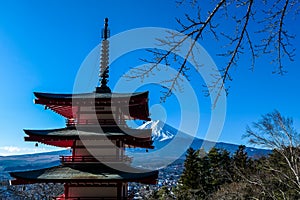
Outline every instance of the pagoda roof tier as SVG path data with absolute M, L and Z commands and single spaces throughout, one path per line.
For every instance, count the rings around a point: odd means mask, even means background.
M 155 184 L 158 177 L 158 171 L 147 172 L 140 169 L 137 169 L 125 164 L 118 164 L 116 169 L 108 167 L 104 164 L 100 163 L 100 164 L 74 165 L 64 165 L 48 168 L 36 170 L 29 171 L 15 172 L 10 172 L 10 175 L 16 179 L 11 182 L 13 185 L 24 184 L 28 184 L 44 182 L 49 183 L 49 182 L 58 183 L 101 183 L 124 182 L 139 182 L 144 183 Z M 117 170 L 118 169 L 124 169 L 123 171 Z
M 122 141 L 128 146 L 147 148 L 154 148 L 152 145 L 153 142 L 151 138 L 151 129 L 143 129 L 145 130 L 137 129 L 129 129 L 117 132 L 110 131 L 104 132 L 100 132 L 95 130 L 93 131 L 96 127 L 88 129 L 79 129 L 79 130 L 74 127 L 67 127 L 65 128 L 56 129 L 36 130 L 23 130 L 29 137 L 25 137 L 25 141 L 34 141 L 43 143 L 49 145 L 57 146 L 62 147 L 72 147 L 74 143 L 74 140 L 104 140 L 102 139 L 118 140 Z
M 61 115 L 69 119 L 73 119 L 77 117 L 76 114 L 79 106 L 117 106 L 122 109 L 124 113 L 128 113 L 125 119 L 133 119 L 150 120 L 149 116 L 148 101 L 148 92 L 126 93 L 95 93 L 67 94 L 44 93 L 38 92 L 34 92 L 35 98 L 36 96 L 35 103 L 38 104 L 45 105 L 45 108 L 48 108 Z
M 34 93 L 34 94 L 37 98 L 50 99 L 89 99 L 87 98 L 94 99 L 100 99 L 102 100 L 114 98 L 120 99 L 124 98 L 123 99 L 133 98 L 135 99 L 147 97 L 148 99 L 148 90 L 147 92 L 143 92 L 127 93 L 95 93 L 97 92 L 88 93 L 68 94 L 49 93 L 35 92 Z

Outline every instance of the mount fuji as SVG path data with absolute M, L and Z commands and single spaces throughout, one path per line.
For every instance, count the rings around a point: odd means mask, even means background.
M 185 158 L 185 153 L 188 147 L 192 147 L 194 149 L 204 148 L 207 152 L 213 146 L 220 149 L 225 149 L 232 154 L 238 149 L 238 145 L 228 143 L 218 142 L 216 143 L 204 140 L 196 137 L 194 138 L 187 134 L 177 130 L 177 129 L 161 121 L 150 121 L 138 127 L 138 129 L 152 129 L 152 136 L 154 149 L 149 149 L 147 153 L 145 153 L 145 149 L 139 148 L 131 148 L 125 149 L 129 156 L 134 153 L 134 161 L 133 165 L 140 166 L 151 167 L 155 168 L 158 166 L 162 166 L 169 161 L 179 161 L 181 164 Z M 7 157 L 0 156 L 0 181 L 3 179 L 9 179 L 8 171 L 13 171 L 21 169 L 25 169 L 29 170 L 55 166 L 60 164 L 59 155 L 70 155 L 70 149 L 66 150 L 35 154 L 12 156 L 5 156 Z M 246 148 L 247 155 L 253 158 L 263 156 L 272 152 L 270 150 L 247 147 Z M 181 147 L 185 145 L 185 148 Z
M 174 128 L 162 122 L 162 121 L 157 120 L 155 121 L 149 121 L 138 127 L 137 129 L 152 129 L 152 140 L 156 141 L 157 142 L 162 142 L 164 141 L 173 139 L 178 131 Z
M 182 132 L 171 126 L 159 120 L 154 121 L 149 121 L 145 123 L 138 127 L 138 129 L 152 129 L 152 137 L 154 149 L 152 151 L 158 150 L 163 148 L 175 139 L 175 135 L 178 141 L 184 142 L 190 141 L 190 145 L 193 149 L 197 149 L 204 148 L 207 152 L 210 148 L 215 147 L 219 149 L 223 149 L 227 150 L 231 155 L 238 149 L 239 145 L 221 142 L 213 142 L 201 139 L 196 137 L 194 139 L 191 135 Z M 254 158 L 264 156 L 272 152 L 271 150 L 255 148 L 251 147 L 246 147 L 245 150 L 249 156 Z

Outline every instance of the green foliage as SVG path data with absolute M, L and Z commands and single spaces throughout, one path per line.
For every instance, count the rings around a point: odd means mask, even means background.
M 231 170 L 231 160 L 229 156 L 229 152 L 225 150 L 221 150 L 214 148 L 212 148 L 209 152 L 207 156 L 208 156 L 209 164 L 209 168 L 211 180 L 211 190 L 209 191 L 216 191 L 219 187 L 222 184 L 230 182 L 231 176 L 230 178 Z
M 230 174 L 231 172 L 231 159 L 228 152 L 224 150 L 213 148 L 207 154 L 200 150 L 196 151 L 191 148 L 187 151 L 186 159 L 184 165 L 185 168 L 181 177 L 179 181 L 179 185 L 177 193 L 178 199 L 204 199 L 219 188 L 222 184 L 231 182 Z
M 275 199 L 300 199 L 300 135 L 293 126 L 293 118 L 282 116 L 280 112 L 276 110 L 272 112 L 262 115 L 261 119 L 254 123 L 253 122 L 252 128 L 247 127 L 247 132 L 245 136 L 249 138 L 250 143 L 268 147 L 273 149 L 273 153 L 266 158 L 257 166 L 261 168 L 260 173 L 256 173 L 259 184 L 262 190 L 266 195 L 267 197 Z
M 217 200 L 240 199 L 260 199 L 293 200 L 300 199 L 300 134 L 293 128 L 292 119 L 283 117 L 277 110 L 273 112 L 263 116 L 261 120 L 254 124 L 254 130 L 247 128 L 247 135 L 253 144 L 258 144 L 273 148 L 273 152 L 268 156 L 255 159 L 249 158 L 245 150 L 245 146 L 241 145 L 231 157 L 227 151 L 213 148 L 207 153 L 203 149 L 197 150 L 190 148 L 187 152 L 186 159 L 184 165 L 185 168 L 177 186 L 172 197 L 181 200 L 189 199 L 202 200 L 207 199 L 212 200 L 219 199 Z M 166 199 L 170 198 L 169 192 L 166 188 L 162 188 L 158 193 L 157 199 Z
M 248 163 L 248 156 L 246 152 L 245 153 L 245 148 L 247 148 L 243 145 L 240 145 L 238 148 L 238 149 L 233 156 L 233 161 L 236 167 L 240 169 L 245 169 L 247 167 Z
M 245 152 L 245 148 L 247 148 L 243 145 L 240 145 L 237 150 L 234 154 L 232 158 L 233 171 L 232 174 L 233 181 L 238 182 L 242 180 L 243 178 L 244 177 L 251 173 L 253 163 L 251 159 L 249 159 L 247 153 Z
M 282 152 L 274 150 L 272 154 L 267 157 L 262 157 L 256 160 L 250 159 L 245 151 L 245 146 L 241 145 L 231 157 L 227 151 L 213 148 L 205 155 L 201 150 L 196 151 L 192 149 L 188 150 L 185 163 L 184 164 L 185 168 L 175 192 L 176 199 L 228 199 L 300 199 L 300 194 L 297 187 L 296 180 L 291 180 L 288 178 L 292 176 L 292 172 L 282 156 Z M 300 149 L 298 148 L 293 150 L 300 155 Z M 290 148 L 284 150 L 291 152 Z M 298 161 L 298 165 L 300 165 L 299 160 Z
M 185 168 L 181 177 L 180 182 L 183 186 L 185 188 L 193 189 L 197 189 L 198 187 L 199 180 L 198 176 L 199 172 L 198 165 L 198 161 L 199 159 L 197 151 L 189 147 L 184 165 Z
M 155 199 L 161 200 L 165 200 L 172 199 L 172 196 L 168 187 L 164 186 L 160 188 L 157 193 L 158 197 Z

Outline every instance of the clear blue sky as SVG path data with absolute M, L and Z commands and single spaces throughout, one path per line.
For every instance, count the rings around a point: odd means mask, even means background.
M 24 143 L 23 128 L 56 128 L 64 126 L 64 119 L 48 110 L 44 110 L 42 106 L 33 104 L 33 91 L 64 93 L 71 93 L 76 74 L 83 60 L 87 55 L 100 41 L 100 32 L 103 25 L 103 19 L 109 16 L 110 22 L 111 36 L 126 30 L 141 27 L 162 27 L 176 29 L 177 27 L 174 17 L 181 16 L 185 12 L 184 8 L 177 8 L 173 1 L 139 1 L 135 0 L 131 1 L 114 0 L 108 1 L 57 1 L 29 1 L 0 1 L 0 65 L 1 69 L 0 78 L 1 82 L 0 91 L 1 95 L 0 102 L 0 126 L 1 130 L 0 155 L 34 151 L 34 143 Z M 241 60 L 240 65 L 232 70 L 233 80 L 230 84 L 230 93 L 227 99 L 227 115 L 225 125 L 219 141 L 229 142 L 239 144 L 246 144 L 246 140 L 241 140 L 241 136 L 245 131 L 246 125 L 258 119 L 261 115 L 276 109 L 286 115 L 294 118 L 296 127 L 300 128 L 300 112 L 299 99 L 300 95 L 299 80 L 300 69 L 299 64 L 300 53 L 297 49 L 294 62 L 286 63 L 288 72 L 285 76 L 272 75 L 273 66 L 263 58 L 258 59 L 254 73 L 248 70 L 248 59 Z M 199 99 L 201 103 L 201 123 L 199 133 L 200 138 L 207 127 L 210 115 L 209 100 L 203 96 L 201 86 L 195 77 L 191 76 L 192 82 L 197 90 Z M 127 71 L 131 65 L 120 60 L 111 66 L 111 75 Z M 216 56 L 215 46 L 210 45 L 210 41 L 203 41 L 202 45 L 212 57 L 218 66 L 224 61 Z M 164 104 L 170 124 L 175 126 L 179 123 L 175 113 L 172 109 L 172 101 Z M 299 33 L 298 21 L 291 21 L 288 25 L 294 34 Z M 157 103 L 160 93 L 152 93 L 159 88 L 152 89 L 151 103 Z M 296 47 L 300 45 L 299 38 L 294 41 Z M 113 84 L 118 78 L 114 77 L 109 84 Z M 37 151 L 50 148 L 41 146 Z M 118 69 L 113 67 L 118 65 Z

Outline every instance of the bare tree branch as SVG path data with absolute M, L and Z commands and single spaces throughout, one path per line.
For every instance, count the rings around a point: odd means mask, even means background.
M 176 21 L 179 26 L 179 32 L 186 35 L 180 38 L 179 35 L 172 33 L 165 38 L 159 38 L 160 45 L 167 47 L 168 51 L 163 51 L 156 49 L 147 51 L 153 54 L 153 59 L 142 59 L 145 63 L 151 64 L 135 70 L 126 78 L 139 78 L 143 79 L 150 75 L 155 75 L 153 72 L 161 63 L 177 69 L 178 73 L 164 82 L 170 85 L 165 85 L 166 91 L 161 99 L 165 101 L 180 84 L 180 77 L 188 78 L 191 75 L 188 73 L 187 60 L 193 58 L 193 50 L 195 47 L 195 43 L 190 44 L 190 50 L 181 58 L 177 58 L 176 52 L 187 39 L 191 38 L 198 42 L 201 40 L 210 40 L 211 36 L 221 47 L 216 55 L 222 56 L 227 60 L 225 66 L 219 66 L 221 75 L 211 74 L 215 80 L 211 84 L 206 86 L 209 92 L 216 92 L 216 97 L 215 104 L 223 88 L 227 93 L 229 86 L 225 87 L 226 83 L 233 80 L 230 74 L 232 66 L 236 66 L 240 67 L 239 61 L 242 56 L 250 55 L 251 63 L 246 63 L 253 71 L 256 64 L 255 60 L 259 56 L 270 54 L 267 58 L 271 60 L 276 67 L 275 72 L 279 74 L 285 74 L 284 62 L 288 60 L 293 61 L 295 49 L 291 41 L 296 37 L 288 32 L 286 28 L 285 23 L 290 15 L 297 15 L 299 10 L 299 0 L 256 1 L 252 0 L 227 0 L 211 1 L 209 5 L 215 5 L 210 8 L 201 7 L 202 1 L 194 0 L 189 1 L 183 0 L 177 0 L 176 2 L 179 8 L 184 4 L 189 4 L 193 10 L 182 17 L 177 16 Z M 201 63 L 196 64 L 201 65 Z
M 213 17 L 218 11 L 223 4 L 224 4 L 225 0 L 221 0 L 215 8 L 209 15 L 205 21 L 206 22 L 200 22 L 202 21 L 197 22 L 193 19 L 186 15 L 187 20 L 192 23 L 190 26 L 186 26 L 181 23 L 180 20 L 176 20 L 182 25 L 182 29 L 181 33 L 186 33 L 184 32 L 191 31 L 186 34 L 183 38 L 178 41 L 173 41 L 178 35 L 171 33 L 170 32 L 171 36 L 165 40 L 160 38 L 161 45 L 168 45 L 171 49 L 168 51 L 163 53 L 159 51 L 151 51 L 154 55 L 154 60 L 148 60 L 144 59 L 143 61 L 151 64 L 149 68 L 145 69 L 138 68 L 133 71 L 131 75 L 125 77 L 129 78 L 137 78 L 139 77 L 143 79 L 151 73 L 158 65 L 163 63 L 167 65 L 169 64 L 168 57 L 172 55 L 180 46 L 184 42 L 189 38 L 195 36 L 194 40 L 191 44 L 189 49 L 185 56 L 183 61 L 178 69 L 177 74 L 172 79 L 165 81 L 171 84 L 167 87 L 167 92 L 164 92 L 164 95 L 160 98 L 164 102 L 172 93 L 172 92 L 178 84 L 181 76 L 188 78 L 186 72 L 188 69 L 187 62 L 191 55 L 194 48 L 196 41 L 201 37 L 203 32 L 207 26 L 211 26 L 211 22 Z M 191 30 L 191 29 L 199 25 L 201 25 L 199 29 Z
M 274 149 L 280 155 L 289 171 L 284 171 L 277 166 L 267 165 L 265 169 L 271 172 L 277 174 L 274 177 L 285 185 L 294 189 L 300 194 L 300 170 L 299 172 L 300 164 L 300 145 L 299 141 L 300 135 L 293 127 L 293 120 L 290 118 L 286 118 L 282 116 L 279 112 L 275 110 L 274 112 L 263 115 L 261 120 L 252 124 L 254 129 L 247 127 L 245 137 L 248 137 L 250 143 Z M 290 181 L 293 185 L 288 185 Z

